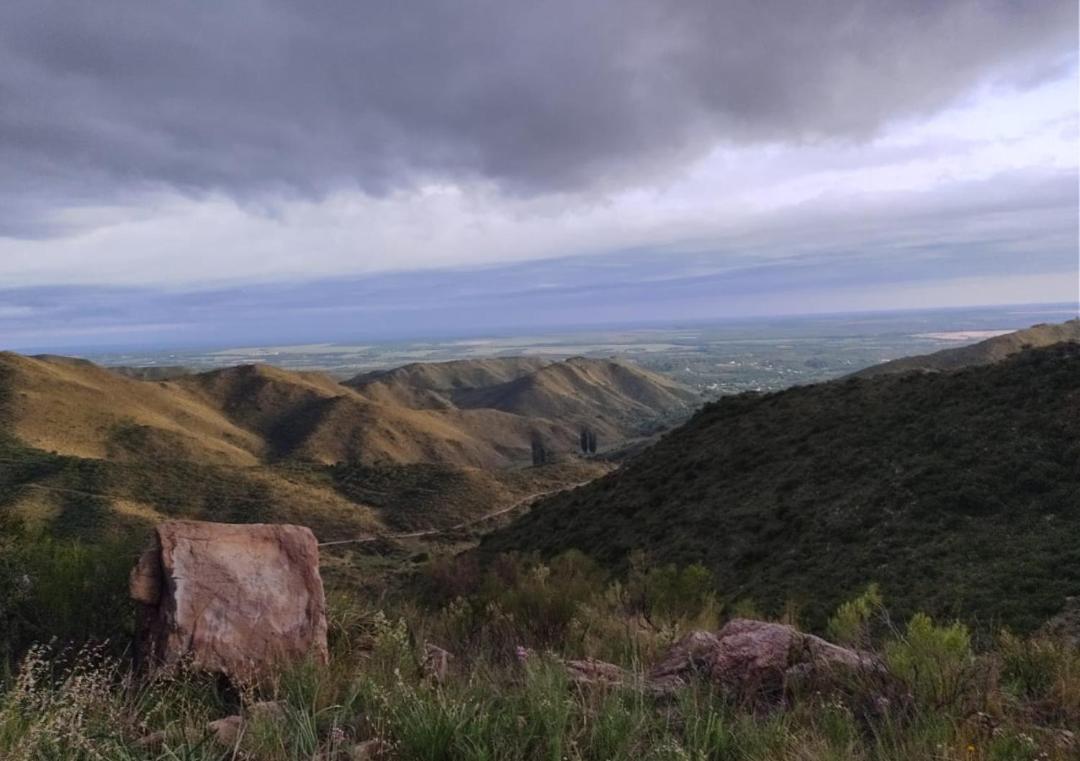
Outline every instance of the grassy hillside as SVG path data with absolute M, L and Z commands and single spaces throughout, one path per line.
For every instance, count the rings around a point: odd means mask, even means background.
M 919 616 L 894 630 L 879 630 L 879 608 L 847 629 L 839 641 L 870 650 L 881 671 L 812 670 L 791 676 L 778 691 L 770 678 L 713 684 L 705 667 L 658 693 L 647 687 L 650 669 L 675 640 L 690 630 L 719 625 L 711 597 L 686 598 L 678 611 L 653 610 L 646 625 L 636 593 L 650 590 L 609 582 L 581 556 L 567 554 L 544 566 L 504 557 L 474 585 L 441 604 L 408 594 L 358 594 L 355 586 L 329 589 L 329 662 L 285 666 L 257 681 L 232 686 L 224 678 L 179 667 L 148 676 L 121 657 L 102 656 L 101 645 L 66 649 L 61 645 L 33 647 L 0 684 L 0 756 L 7 761 L 178 761 L 355 761 L 374 758 L 389 761 L 1020 761 L 1076 761 L 1080 703 L 1080 651 L 1062 641 L 1020 638 L 1003 632 L 988 648 L 974 648 L 968 628 Z M 93 595 L 92 619 L 78 618 L 83 633 L 117 634 L 101 613 L 126 590 L 125 578 L 97 578 L 79 599 Z M 68 572 L 73 557 L 44 549 L 28 556 L 33 577 L 59 590 L 88 577 Z M 16 599 L 16 609 L 29 614 L 16 633 L 62 632 L 71 615 Z M 232 714 L 240 728 L 236 733 L 214 733 L 212 723 Z M 454 581 L 433 570 L 430 582 Z M 87 569 L 89 558 L 77 558 L 76 571 Z
M 400 404 L 408 407 L 441 409 L 455 404 L 455 399 L 461 392 L 501 384 L 535 372 L 550 364 L 551 360 L 529 357 L 506 357 L 500 358 L 458 360 L 443 362 L 413 363 L 398 368 L 361 374 L 343 382 L 349 386 L 355 388 L 372 400 Z
M 879 375 L 915 371 L 930 372 L 951 371 L 967 367 L 995 363 L 1027 348 L 1039 348 L 1067 341 L 1080 341 L 1080 319 L 1074 319 L 1058 324 L 1041 324 L 966 346 L 938 351 L 932 354 L 902 358 L 866 368 L 854 374 L 858 377 L 873 377 Z
M 5 515 L 67 535 L 94 538 L 130 534 L 170 515 L 235 521 L 268 520 L 299 522 L 334 537 L 390 526 L 437 526 L 505 507 L 529 493 L 540 493 L 605 471 L 606 466 L 563 456 L 560 464 L 515 475 L 519 466 L 529 464 L 532 438 L 540 435 L 549 449 L 565 454 L 578 449 L 579 433 L 577 426 L 490 409 L 420 409 L 372 400 L 322 374 L 289 372 L 266 366 L 240 366 L 161 381 L 129 378 L 79 359 L 0 353 L 0 503 Z M 369 500 L 359 474 L 390 489 L 391 499 Z M 441 499 L 412 499 L 444 489 Z M 491 372 L 488 379 L 505 377 Z
M 610 360 L 595 360 L 577 357 L 548 365 L 536 371 L 504 383 L 460 393 L 454 401 L 461 407 L 495 409 L 520 415 L 570 421 L 592 428 L 610 439 L 641 432 L 650 424 L 684 416 L 696 405 L 697 395 L 658 375 L 624 363 Z
M 556 424 L 569 431 L 570 450 L 581 427 L 598 432 L 607 446 L 658 429 L 685 418 L 700 401 L 695 393 L 666 378 L 624 362 L 577 357 L 557 362 L 529 357 L 512 357 L 409 365 L 395 370 L 362 375 L 345 382 L 369 399 L 420 409 L 439 410 L 489 410 Z M 552 432 L 557 448 L 565 447 L 557 432 Z
M 319 373 L 291 372 L 263 365 L 239 366 L 160 381 L 141 380 L 114 373 L 85 361 L 59 357 L 29 357 L 0 352 L 8 390 L 7 430 L 28 446 L 82 458 L 120 459 L 151 450 L 203 464 L 246 467 L 289 459 L 323 463 L 356 462 L 369 465 L 423 463 L 454 467 L 500 468 L 530 462 L 533 438 L 540 436 L 549 451 L 566 454 L 578 450 L 581 427 L 600 429 L 605 447 L 616 445 L 640 428 L 690 413 L 693 395 L 659 376 L 613 362 L 576 359 L 562 363 L 516 358 L 410 366 L 349 387 Z M 447 394 L 447 403 L 427 405 L 416 401 L 425 394 Z M 467 394 L 488 394 L 488 401 L 477 397 L 459 405 L 455 401 Z M 520 388 L 506 378 L 528 379 Z M 133 451 L 130 432 L 139 431 Z
M 446 528 L 463 521 L 472 520 L 536 494 L 566 485 L 581 483 L 600 476 L 612 466 L 598 461 L 573 460 L 541 468 L 486 470 L 471 468 L 449 468 L 428 464 L 391 465 L 376 467 L 353 464 L 339 464 L 329 469 L 328 477 L 336 490 L 348 499 L 375 507 L 386 524 L 396 530 L 409 531 L 433 527 Z
M 115 432 L 122 427 L 140 426 L 162 438 L 162 446 L 177 448 L 190 459 L 224 465 L 247 466 L 257 464 L 263 444 L 254 433 L 238 425 L 221 412 L 174 384 L 145 382 L 120 376 L 85 361 L 74 361 L 64 358 L 33 358 L 0 351 L 0 366 L 7 399 L 5 429 L 30 447 L 88 459 L 110 457 Z
M 272 468 L 240 468 L 191 461 L 161 453 L 148 453 L 145 459 L 113 460 L 62 455 L 20 445 L 10 440 L 0 446 L 0 512 L 5 520 L 13 519 L 33 529 L 47 530 L 50 535 L 94 541 L 141 537 L 148 527 L 171 516 L 235 522 L 279 521 L 306 524 L 320 535 L 376 530 L 382 526 L 377 510 L 368 505 L 354 502 L 310 477 Z
M 702 562 L 715 572 L 726 600 L 750 599 L 773 611 L 790 601 L 803 605 L 807 621 L 820 626 L 828 609 L 866 583 L 878 581 L 897 614 L 905 615 L 916 608 L 1030 629 L 1060 608 L 1080 587 L 1080 344 L 1063 344 L 1020 353 L 1001 363 L 944 374 L 896 375 L 839 381 L 763 395 L 745 394 L 716 401 L 616 472 L 575 491 L 553 497 L 484 542 L 484 551 L 515 549 L 555 552 L 577 547 L 612 565 L 622 565 L 634 550 L 645 550 L 656 562 Z

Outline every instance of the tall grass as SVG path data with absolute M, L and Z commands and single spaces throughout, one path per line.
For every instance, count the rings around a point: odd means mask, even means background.
M 1080 750 L 1067 732 L 1080 725 L 1080 653 L 1073 644 L 1001 634 L 992 649 L 976 652 L 963 625 L 916 616 L 904 627 L 872 626 L 866 597 L 837 613 L 838 629 L 880 654 L 899 686 L 886 696 L 876 680 L 790 690 L 778 703 L 742 702 L 701 680 L 665 696 L 630 686 L 580 685 L 568 678 L 563 657 L 605 656 L 642 677 L 643 665 L 687 629 L 719 616 L 695 569 L 646 570 L 619 583 L 605 579 L 583 556 L 573 555 L 547 566 L 528 558 L 508 558 L 466 584 L 452 583 L 453 596 L 427 585 L 423 594 L 388 598 L 378 607 L 341 589 L 330 594 L 331 656 L 329 664 L 301 663 L 257 685 L 229 684 L 179 668 L 150 678 L 133 673 L 125 661 L 97 645 L 66 650 L 62 645 L 30 647 L 0 688 L 0 758 L 15 760 L 202 761 L 236 759 L 267 761 L 341 761 L 363 757 L 410 761 L 913 761 L 1063 761 L 1077 758 Z M 455 653 L 445 676 L 425 672 L 423 650 L 430 642 Z M 212 736 L 208 722 L 232 714 L 243 716 L 237 736 L 224 743 Z M 654 605 L 639 585 L 653 583 L 670 590 L 673 600 Z

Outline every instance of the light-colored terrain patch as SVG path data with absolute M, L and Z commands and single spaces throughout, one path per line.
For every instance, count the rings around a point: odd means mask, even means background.
M 1007 334 L 1014 331 L 1008 330 L 970 330 L 968 331 L 955 331 L 935 332 L 914 334 L 912 338 L 923 338 L 947 341 L 973 341 L 982 340 L 998 336 Z

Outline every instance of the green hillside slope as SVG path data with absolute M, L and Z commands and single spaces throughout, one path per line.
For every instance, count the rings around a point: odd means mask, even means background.
M 916 371 L 925 372 L 946 372 L 972 366 L 990 364 L 1000 361 L 1027 348 L 1039 348 L 1067 341 L 1080 342 L 1080 318 L 1056 324 L 1040 324 L 961 347 L 941 350 L 930 354 L 901 358 L 865 368 L 852 375 L 859 377 L 873 377 L 879 375 Z
M 703 562 L 716 572 L 726 600 L 750 599 L 773 611 L 794 600 L 812 624 L 820 624 L 826 612 L 868 582 L 880 582 L 894 612 L 902 615 L 917 608 L 1029 629 L 1060 608 L 1066 596 L 1080 593 L 1080 344 L 1064 344 L 1021 352 L 1002 363 L 943 374 L 910 374 L 844 380 L 764 395 L 744 394 L 714 402 L 617 472 L 574 491 L 551 498 L 485 542 L 483 552 L 517 549 L 553 553 L 575 546 L 616 567 L 638 548 L 662 562 Z

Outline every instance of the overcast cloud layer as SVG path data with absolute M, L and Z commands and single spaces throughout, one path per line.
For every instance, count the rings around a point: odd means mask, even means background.
M 1063 283 L 1076 269 L 1077 7 L 1075 0 L 683 0 L 672 2 L 637 0 L 283 2 L 248 0 L 214 3 L 9 0 L 0 8 L 0 289 L 0 316 L 24 315 L 17 289 L 83 284 L 198 288 L 213 283 L 267 282 L 475 265 L 516 267 L 518 262 L 590 255 L 600 261 L 663 251 L 670 281 L 774 262 L 827 251 L 833 262 L 858 253 L 867 282 L 883 286 L 897 265 L 915 279 L 933 280 L 933 265 L 913 269 L 902 244 L 912 214 L 934 207 L 957 218 L 918 245 L 963 269 L 965 277 L 1008 277 L 1029 259 Z M 1001 260 L 1005 238 L 1014 254 Z
M 1075 55 L 1076 3 L 1071 0 L 826 0 L 815 2 L 755 0 L 655 2 L 632 0 L 341 2 L 293 3 L 251 0 L 222 3 L 8 0 L 0 23 L 0 141 L 7 197 L 23 197 L 20 218 L 5 220 L 9 230 L 32 221 L 36 212 L 68 199 L 101 202 L 102 196 L 160 185 L 195 192 L 217 190 L 243 198 L 284 191 L 316 196 L 348 185 L 380 194 L 435 178 L 485 178 L 515 193 L 618 188 L 669 173 L 722 141 L 791 141 L 835 136 L 866 137 L 894 118 L 933 112 L 984 80 L 1023 84 L 1055 74 Z

